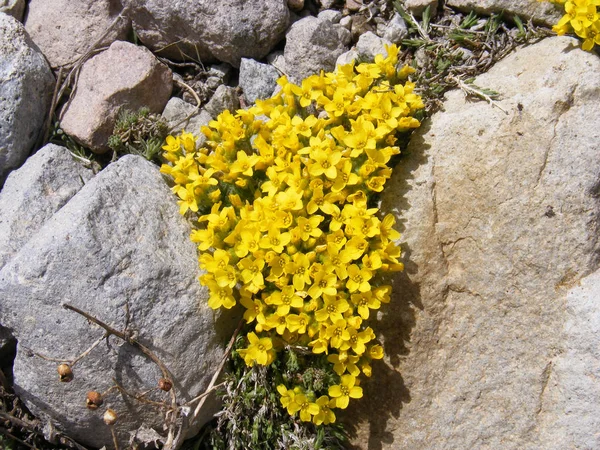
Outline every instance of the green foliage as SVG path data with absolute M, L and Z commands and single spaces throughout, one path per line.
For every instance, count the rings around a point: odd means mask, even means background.
M 168 134 L 168 126 L 164 119 L 158 114 L 151 114 L 148 108 L 144 107 L 135 112 L 125 109 L 120 111 L 119 116 L 114 128 L 113 133 L 108 140 L 108 145 L 113 151 L 116 156 L 127 154 L 133 154 L 142 156 L 151 161 L 159 162 L 159 156 L 164 140 Z
M 223 402 L 223 408 L 216 421 L 208 426 L 191 448 L 198 450 L 242 449 L 265 450 L 342 449 L 347 438 L 340 424 L 333 424 L 317 426 L 309 422 L 303 422 L 297 417 L 291 417 L 281 405 L 276 386 L 282 383 L 300 383 L 307 392 L 316 392 L 340 378 L 324 357 L 316 358 L 308 352 L 290 347 L 283 358 L 277 358 L 270 366 L 255 365 L 249 368 L 235 350 L 230 360 L 224 388 L 219 394 Z M 248 345 L 241 335 L 234 344 L 237 351 Z

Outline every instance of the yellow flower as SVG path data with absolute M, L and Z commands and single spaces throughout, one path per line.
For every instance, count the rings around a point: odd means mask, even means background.
M 226 309 L 231 309 L 236 303 L 235 299 L 231 288 L 227 286 L 221 288 L 215 281 L 211 281 L 207 283 L 210 293 L 208 303 L 209 307 L 213 309 L 218 309 L 222 307 Z
M 379 309 L 381 305 L 381 301 L 374 297 L 371 291 L 361 292 L 363 293 L 352 294 L 351 297 L 352 302 L 356 305 L 358 312 L 362 319 L 367 320 L 370 314 L 370 309 Z
M 356 364 L 359 361 L 360 357 L 355 355 L 349 355 L 347 351 L 341 351 L 338 353 L 333 353 L 327 357 L 328 362 L 334 364 L 333 368 L 336 373 L 340 376 L 347 372 L 353 376 L 357 376 L 360 374 L 360 370 Z
M 260 159 L 260 156 L 254 155 L 248 156 L 245 151 L 238 151 L 236 160 L 233 163 L 230 168 L 230 174 L 237 174 L 241 173 L 244 175 L 249 176 L 253 176 L 253 168 Z
M 254 332 L 250 332 L 247 336 L 250 344 L 248 348 L 238 350 L 238 352 L 244 359 L 247 365 L 251 367 L 255 362 L 261 365 L 267 365 L 274 361 L 275 355 L 271 338 L 267 337 L 259 338 Z
M 309 422 L 312 420 L 312 416 L 317 415 L 320 411 L 320 407 L 316 403 L 310 402 L 306 395 L 302 393 L 296 393 L 294 399 L 294 401 L 288 406 L 288 410 L 292 415 L 299 411 L 300 413 L 300 418 L 302 421 Z
M 335 296 L 337 292 L 336 286 L 338 280 L 336 275 L 325 270 L 321 268 L 314 277 L 312 284 L 308 291 L 308 295 L 312 298 L 318 298 L 322 296 L 322 295 Z
M 350 398 L 361 398 L 363 395 L 362 387 L 356 386 L 356 378 L 352 375 L 348 374 L 341 376 L 341 381 L 339 385 L 334 385 L 329 387 L 329 396 L 334 398 L 336 407 L 343 409 L 347 408 Z
M 368 270 L 359 268 L 356 264 L 353 264 L 348 267 L 348 279 L 346 285 L 350 293 L 354 292 L 359 291 L 363 293 L 369 291 L 371 288 L 369 281 L 372 277 L 372 273 Z
M 331 408 L 335 408 L 335 400 L 330 400 L 328 396 L 325 395 L 318 398 L 316 402 L 319 408 L 319 412 L 313 417 L 313 423 L 316 425 L 320 425 L 322 424 L 327 425 L 335 422 L 336 417 Z
M 303 299 L 296 294 L 293 286 L 286 286 L 281 291 L 277 290 L 270 294 L 265 300 L 266 304 L 277 306 L 277 315 L 285 316 L 290 312 L 290 308 L 302 308 L 304 304 Z
M 348 303 L 345 299 L 336 297 L 335 295 L 328 295 L 324 297 L 324 303 L 323 307 L 315 312 L 315 317 L 317 321 L 322 322 L 330 321 L 332 323 L 336 323 L 343 319 L 343 313 L 347 311 L 350 307 Z

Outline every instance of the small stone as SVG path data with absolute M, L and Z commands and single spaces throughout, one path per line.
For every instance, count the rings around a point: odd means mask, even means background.
M 318 18 L 323 20 L 327 20 L 330 22 L 335 24 L 339 23 L 342 18 L 342 13 L 336 10 L 322 10 L 317 16 Z
M 335 4 L 337 0 L 320 0 L 321 7 L 324 9 L 331 9 Z
M 304 7 L 304 0 L 287 0 L 288 6 L 291 10 L 296 11 L 301 11 Z
M 356 45 L 356 51 L 359 57 L 363 61 L 373 61 L 376 55 L 381 54 L 387 57 L 387 50 L 385 49 L 385 45 L 391 45 L 391 42 L 383 39 L 371 32 L 367 32 L 360 37 Z
M 335 68 L 335 60 L 347 49 L 344 43 L 345 38 L 341 34 L 340 29 L 347 31 L 339 25 L 316 17 L 306 17 L 293 24 L 286 36 L 286 43 L 284 51 L 287 72 L 292 82 L 299 82 L 303 79 L 322 70 L 331 71 Z
M 349 15 L 347 16 L 345 16 L 340 19 L 339 24 L 351 32 L 353 17 Z
M 116 41 L 105 51 L 93 57 L 84 64 L 79 75 L 76 92 L 73 98 L 61 115 L 61 128 L 80 143 L 98 153 L 102 153 L 108 150 L 107 141 L 113 130 L 119 111 L 123 108 L 135 111 L 142 107 L 148 107 L 151 112 L 157 113 L 162 112 L 171 94 L 173 81 L 170 69 L 159 61 L 148 49 L 128 42 Z
M 276 81 L 280 77 L 277 69 L 270 65 L 260 63 L 252 59 L 243 58 L 240 65 L 239 84 L 242 89 L 247 102 L 253 103 L 258 99 L 265 99 L 271 97 L 277 85 Z
M 425 9 L 429 7 L 432 13 L 437 9 L 438 5 L 438 0 L 406 0 L 405 5 L 406 9 L 416 17 L 420 17 Z
M 376 28 L 368 19 L 365 15 L 361 14 L 357 14 L 353 16 L 351 27 L 352 40 L 356 42 L 360 37 L 362 35 L 368 32 L 375 32 Z
M 169 126 L 172 129 L 171 134 L 176 135 L 183 131 L 190 132 L 198 138 L 196 142 L 196 148 L 201 147 L 207 139 L 201 131 L 201 127 L 207 125 L 213 119 L 212 115 L 202 108 L 198 110 L 195 106 L 177 97 L 172 97 L 165 107 L 162 116 L 166 119 Z
M 395 44 L 399 44 L 404 37 L 406 36 L 408 31 L 406 23 L 402 17 L 396 12 L 392 18 L 383 29 L 382 38 L 387 40 Z
M 205 106 L 205 110 L 215 119 L 219 114 L 225 110 L 236 111 L 240 106 L 239 98 L 235 88 L 224 85 L 220 85 L 215 92 L 209 101 Z
M 358 0 L 346 0 L 345 3 L 345 7 L 348 11 L 352 12 L 356 12 L 360 10 L 363 5 L 362 1 Z
M 284 52 L 280 50 L 271 53 L 267 57 L 267 63 L 276 68 L 280 75 L 286 73 Z
M 339 56 L 336 61 L 336 67 L 342 65 L 350 64 L 352 62 L 358 60 L 358 56 L 359 56 L 356 50 L 352 49 L 348 51 Z

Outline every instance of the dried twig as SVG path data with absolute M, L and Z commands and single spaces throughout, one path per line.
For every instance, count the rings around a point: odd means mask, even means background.
M 21 444 L 26 446 L 32 449 L 37 449 L 36 447 L 20 439 L 9 432 L 4 428 L 0 427 L 0 434 L 4 434 L 5 435 L 11 439 L 20 443 Z
M 140 394 L 131 393 L 123 387 L 117 383 L 117 382 L 113 377 L 113 381 L 115 384 L 116 389 L 117 389 L 124 394 L 141 402 L 149 404 L 155 406 L 163 408 L 169 408 L 169 405 L 163 402 L 158 402 L 148 399 L 144 396 L 149 392 L 153 390 L 153 389 Z

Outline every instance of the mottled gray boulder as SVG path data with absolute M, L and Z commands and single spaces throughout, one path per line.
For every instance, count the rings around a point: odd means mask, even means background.
M 190 226 L 179 214 L 177 204 L 156 166 L 137 156 L 125 156 L 102 171 L 89 182 L 33 236 L 0 272 L 0 322 L 12 332 L 19 342 L 14 368 L 15 388 L 20 397 L 35 415 L 48 420 L 82 443 L 93 447 L 112 446 L 110 430 L 102 422 L 103 409 L 110 407 L 120 415 L 116 426 L 121 448 L 126 448 L 130 433 L 143 424 L 161 430 L 163 411 L 114 392 L 105 399 L 105 404 L 96 412 L 85 408 L 86 393 L 90 390 L 104 391 L 113 385 L 113 379 L 130 392 L 142 392 L 154 387 L 162 374 L 156 365 L 138 351 L 113 337 L 99 345 L 73 368 L 74 380 L 70 383 L 59 382 L 56 370 L 58 364 L 34 355 L 70 359 L 76 357 L 103 335 L 103 330 L 77 314 L 63 309 L 60 304 L 71 303 L 121 331 L 126 329 L 157 355 L 172 373 L 179 403 L 184 403 L 206 388 L 223 353 L 222 341 L 229 339 L 231 328 L 226 319 L 208 308 L 206 290 L 200 286 L 196 248 L 189 238 Z M 147 395 L 156 401 L 168 400 L 169 394 L 155 391 Z M 209 419 L 216 410 L 209 407 L 203 412 L 202 420 Z
M 594 54 L 580 50 L 575 39 L 555 36 L 514 52 L 473 83 L 500 92 L 499 108 L 466 97 L 462 91 L 449 91 L 442 111 L 432 116 L 412 138 L 410 145 L 383 194 L 382 210 L 397 214 L 406 270 L 395 279 L 393 299 L 374 329 L 380 330 L 387 354 L 386 364 L 373 367 L 373 379 L 363 385 L 366 396 L 354 407 L 364 424 L 358 434 L 358 445 L 367 449 L 367 442 L 383 443 L 382 449 L 415 448 L 444 449 L 563 450 L 567 448 L 600 448 L 598 437 L 598 302 L 596 281 L 593 290 L 584 279 L 581 292 L 575 287 L 585 276 L 598 271 L 600 246 L 600 159 L 597 152 L 600 139 L 600 77 L 600 59 Z
M 115 23 L 100 44 L 106 46 L 119 39 L 124 39 L 131 28 L 129 19 L 119 16 L 122 10 L 121 1 L 109 0 L 51 0 L 29 0 L 28 11 L 25 21 L 25 26 L 28 32 L 44 54 L 52 67 L 57 67 L 72 64 L 87 51 L 90 46 L 105 33 L 111 24 Z
M 14 171 L 8 176 L 3 189 L 0 193 L 0 269 L 35 233 L 48 219 L 76 194 L 93 175 L 92 170 L 86 168 L 79 162 L 74 159 L 66 148 L 52 144 L 48 144 L 27 160 L 22 167 Z
M 220 85 L 215 92 L 209 101 L 205 106 L 205 110 L 215 119 L 219 114 L 225 110 L 236 111 L 240 106 L 239 97 L 235 88 L 224 85 Z
M 193 0 L 185 2 L 173 2 L 169 0 L 127 0 L 123 2 L 129 6 L 134 28 L 141 41 L 152 50 L 162 55 L 179 60 L 191 59 L 206 62 L 217 60 L 227 62 L 235 67 L 239 67 L 242 56 L 261 60 L 282 39 L 288 26 L 289 12 L 286 0 L 266 0 L 251 2 L 244 0 Z
M 516 14 L 525 21 L 531 19 L 535 22 L 548 26 L 555 25 L 565 12 L 558 6 L 546 1 L 516 0 L 446 0 L 445 5 L 467 12 L 472 11 L 481 14 L 488 15 L 503 12 L 506 18 Z
M 322 70 L 329 71 L 334 70 L 337 57 L 347 50 L 346 46 L 350 41 L 350 33 L 342 26 L 329 21 L 310 16 L 293 23 L 286 35 L 286 44 L 284 49 L 285 67 L 292 82 L 299 82 L 305 78 Z
M 251 59 L 243 58 L 240 65 L 239 84 L 243 91 L 244 96 L 249 103 L 253 103 L 258 99 L 265 99 L 271 97 L 274 91 L 277 86 L 276 82 L 280 75 L 276 68 L 268 64 L 263 64 Z
M 22 24 L 8 14 L 0 13 L 0 102 L 1 106 L 0 111 L 0 189 L 9 172 L 24 162 L 40 134 L 49 109 L 55 81 L 51 71 L 43 56 L 31 40 Z
M 0 12 L 5 13 L 12 16 L 19 21 L 22 21 L 25 8 L 25 0 L 0 0 Z
M 183 131 L 189 132 L 199 137 L 196 142 L 197 148 L 203 145 L 206 140 L 205 136 L 201 132 L 201 127 L 207 125 L 214 118 L 204 108 L 197 110 L 195 106 L 188 103 L 176 97 L 170 99 L 165 108 L 162 115 L 167 121 L 170 128 L 172 128 L 171 134 L 177 134 Z
M 144 106 L 149 108 L 151 112 L 160 113 L 164 108 L 172 92 L 172 74 L 170 69 L 162 63 L 146 48 L 122 41 L 116 41 L 105 51 L 88 60 L 82 67 L 74 96 L 61 115 L 60 125 L 65 132 L 87 147 L 98 153 L 108 151 L 107 141 L 113 130 L 116 119 L 121 108 L 129 109 L 135 111 Z

